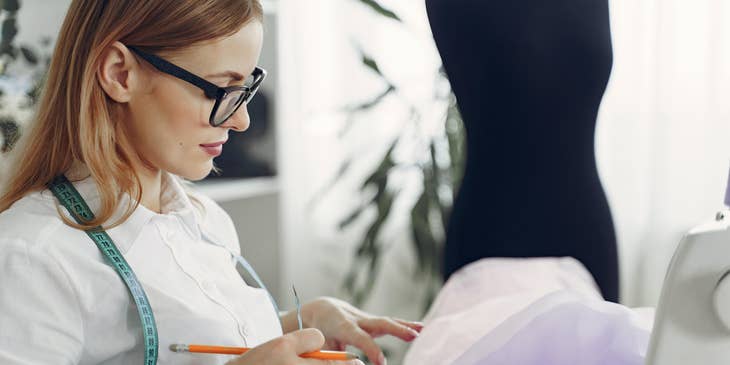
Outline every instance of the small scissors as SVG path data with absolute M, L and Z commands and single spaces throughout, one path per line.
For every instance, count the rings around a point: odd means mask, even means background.
M 302 330 L 303 328 L 301 313 L 301 304 L 296 290 L 293 284 L 292 287 L 294 293 L 296 308 L 299 330 Z

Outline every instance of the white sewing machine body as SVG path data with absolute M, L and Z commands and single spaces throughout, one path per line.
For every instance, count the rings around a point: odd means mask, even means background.
M 685 365 L 690 364 L 717 365 L 730 363 L 730 211 L 726 210 L 717 214 L 715 221 L 700 226 L 690 231 L 679 243 L 667 272 L 655 318 L 654 325 L 646 360 L 646 365 Z

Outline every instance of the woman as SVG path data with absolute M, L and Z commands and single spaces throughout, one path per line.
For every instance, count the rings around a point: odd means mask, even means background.
M 181 179 L 198 180 L 208 175 L 230 131 L 243 132 L 250 126 L 246 105 L 266 75 L 257 65 L 262 43 L 262 8 L 258 0 L 193 0 L 119 1 L 73 0 L 61 29 L 33 127 L 20 146 L 8 185 L 0 200 L 0 364 L 153 364 L 190 364 L 316 364 L 324 361 L 301 358 L 297 355 L 322 348 L 342 350 L 347 344 L 359 347 L 375 364 L 386 364 L 382 353 L 372 337 L 389 334 L 410 342 L 422 327 L 417 323 L 367 314 L 333 298 L 321 298 L 303 305 L 304 330 L 298 331 L 295 313 L 277 314 L 265 290 L 245 285 L 231 260 L 240 257 L 240 247 L 230 217 L 210 199 L 186 190 Z M 176 342 L 253 347 L 242 357 L 173 353 L 168 347 Z M 72 189 L 80 194 L 66 209 L 59 207 Z M 105 243 L 98 232 L 84 232 L 102 224 L 109 238 Z M 117 250 L 101 250 L 112 240 Z M 81 201 L 86 201 L 93 216 L 84 211 Z M 130 274 L 120 262 L 126 262 L 136 276 Z M 73 185 L 64 185 L 64 177 Z

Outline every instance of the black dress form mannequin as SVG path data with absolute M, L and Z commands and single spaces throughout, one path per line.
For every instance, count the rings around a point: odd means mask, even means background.
M 426 0 L 431 27 L 463 116 L 467 134 L 468 154 L 465 175 L 448 230 L 444 266 L 446 278 L 464 265 L 485 257 L 572 256 L 582 262 L 593 275 L 607 300 L 618 300 L 618 267 L 615 234 L 609 209 L 596 169 L 594 150 L 594 135 L 596 116 L 611 69 L 612 55 L 607 0 Z

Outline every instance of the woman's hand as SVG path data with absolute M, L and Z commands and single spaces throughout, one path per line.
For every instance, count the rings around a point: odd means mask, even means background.
M 240 357 L 226 363 L 226 365 L 365 365 L 359 360 L 336 361 L 312 359 L 299 357 L 300 354 L 321 350 L 324 343 L 324 336 L 318 329 L 305 329 L 300 331 L 294 331 L 253 348 Z
M 375 343 L 374 338 L 386 335 L 391 335 L 409 342 L 415 339 L 423 327 L 421 323 L 386 317 L 371 315 L 356 308 L 348 303 L 338 299 L 327 297 L 323 297 L 307 303 L 302 306 L 302 319 L 304 327 L 311 327 L 319 329 L 324 335 L 326 339 L 324 349 L 339 351 L 344 351 L 347 345 L 351 345 L 362 350 L 369 359 L 376 365 L 386 365 L 386 360 L 379 346 Z M 282 317 L 285 332 L 297 329 L 296 313 L 292 311 Z

